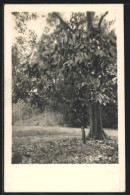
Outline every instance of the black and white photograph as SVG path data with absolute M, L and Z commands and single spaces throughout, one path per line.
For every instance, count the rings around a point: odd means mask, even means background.
M 10 42 L 10 48 L 8 54 L 5 58 L 5 93 L 7 94 L 5 100 L 5 118 L 8 117 L 7 125 L 5 135 L 5 147 L 9 152 L 9 156 L 4 158 L 10 161 L 10 166 L 22 166 L 26 165 L 30 166 L 35 165 L 49 166 L 53 165 L 68 166 L 80 165 L 82 164 L 86 167 L 90 165 L 103 167 L 104 166 L 119 166 L 121 162 L 120 157 L 124 160 L 124 137 L 125 133 L 124 122 L 124 79 L 123 73 L 124 69 L 123 53 L 120 50 L 123 38 L 123 13 L 123 6 L 111 5 L 98 5 L 97 7 L 93 5 L 67 5 L 58 5 L 53 7 L 52 5 L 41 5 L 41 9 L 37 4 L 32 6 L 26 5 L 16 6 L 8 5 L 10 12 L 10 17 L 5 17 L 5 29 L 7 28 L 8 34 L 5 39 L 5 44 Z M 120 182 L 118 182 L 117 192 L 119 190 Z M 119 27 L 120 22 L 122 26 Z

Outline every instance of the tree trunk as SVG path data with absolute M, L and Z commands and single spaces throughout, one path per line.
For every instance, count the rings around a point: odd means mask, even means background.
M 98 102 L 90 101 L 89 103 L 89 107 L 90 123 L 90 131 L 88 135 L 88 138 L 90 138 L 94 140 L 98 139 L 102 140 L 107 138 L 107 136 L 105 132 L 103 131 L 102 124 L 101 107 L 100 103 Z M 90 37 L 93 30 L 93 20 L 95 12 L 88 12 L 86 13 L 87 19 L 87 32 L 89 32 Z M 99 28 L 99 32 L 100 30 L 101 22 L 108 12 L 107 12 L 100 18 L 98 26 Z
M 89 103 L 89 107 L 90 123 L 90 131 L 88 135 L 88 138 L 91 138 L 93 140 L 103 140 L 107 138 L 107 136 L 105 132 L 103 131 L 102 124 L 101 108 L 101 107 L 100 103 L 92 101 Z
M 82 140 L 85 145 L 86 143 L 86 139 L 85 130 L 84 126 L 81 126 L 82 136 Z

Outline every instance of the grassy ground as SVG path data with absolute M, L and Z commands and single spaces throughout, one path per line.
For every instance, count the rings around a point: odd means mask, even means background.
M 117 135 L 118 131 L 107 129 L 105 130 L 108 135 L 111 136 L 111 139 L 105 141 L 101 141 L 97 140 L 98 141 L 87 140 L 86 145 L 83 144 L 81 138 L 81 130 L 78 128 L 56 127 L 36 126 L 13 126 L 12 137 L 12 163 L 18 163 L 27 164 L 31 163 L 38 164 L 47 164 L 51 163 L 56 164 L 60 163 L 60 164 L 64 163 L 77 164 L 105 164 L 118 163 L 118 150 Z M 86 136 L 89 130 L 86 128 Z

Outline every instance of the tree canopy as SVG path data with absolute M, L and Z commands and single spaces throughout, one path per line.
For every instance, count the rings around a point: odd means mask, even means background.
M 105 16 L 110 13 L 106 12 L 98 18 L 94 12 L 80 13 L 72 13 L 67 21 L 62 17 L 62 13 L 48 13 L 47 21 L 49 28 L 54 27 L 53 32 L 49 33 L 43 33 L 39 41 L 37 39 L 35 32 L 29 31 L 28 36 L 26 40 L 21 36 L 28 31 L 25 21 L 31 18 L 37 19 L 37 14 L 32 14 L 22 13 L 23 17 L 18 13 L 13 13 L 16 17 L 16 27 L 20 34 L 17 38 L 16 44 L 12 48 L 13 79 L 13 102 L 16 102 L 20 98 L 30 102 L 32 104 L 37 104 L 40 108 L 47 104 L 52 107 L 57 105 L 60 102 L 66 103 L 73 113 L 80 113 L 79 121 L 85 121 L 84 117 L 86 114 L 86 108 L 88 105 L 89 101 L 93 101 L 98 102 L 104 106 L 108 103 L 117 103 L 117 58 L 116 35 L 114 31 L 110 29 L 110 24 L 114 21 L 110 22 L 105 21 Z M 29 47 L 30 52 L 26 52 Z

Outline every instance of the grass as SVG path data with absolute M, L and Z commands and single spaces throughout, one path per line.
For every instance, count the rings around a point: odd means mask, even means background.
M 68 135 L 72 136 L 74 135 L 81 136 L 81 129 L 79 128 L 74 128 L 64 127 L 54 126 L 48 127 L 50 126 L 13 126 L 12 131 L 13 138 L 14 137 L 19 137 L 24 136 L 22 137 L 31 136 L 45 135 L 43 136 L 52 135 Z M 116 136 L 117 138 L 118 131 L 113 129 L 104 129 L 109 136 Z M 86 131 L 86 135 L 88 134 L 89 130 L 87 127 L 85 130 Z
M 38 126 L 13 126 L 12 133 L 12 163 L 17 164 L 19 163 L 22 164 L 61 164 L 105 164 L 118 163 L 118 142 L 117 135 L 118 131 L 106 129 L 107 134 L 111 136 L 111 139 L 104 141 L 95 140 L 97 141 L 87 140 L 86 146 L 83 144 L 81 138 L 81 130 L 78 128 L 56 127 Z M 86 136 L 89 130 L 86 128 Z

